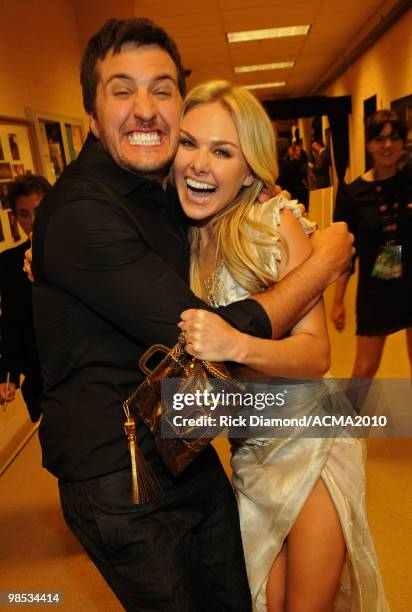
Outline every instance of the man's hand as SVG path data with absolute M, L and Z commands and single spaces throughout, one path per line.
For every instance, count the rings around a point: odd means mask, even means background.
M 23 268 L 28 277 L 31 282 L 34 282 L 34 277 L 32 273 L 32 248 L 30 245 L 30 248 L 25 251 L 25 256 Z M 32 239 L 32 233 L 30 233 L 29 236 L 30 242 Z
M 177 326 L 185 333 L 186 339 L 186 344 L 185 348 L 188 353 L 201 359 L 219 362 L 224 361 L 236 361 L 237 357 L 237 352 L 239 348 L 243 334 L 234 328 L 218 315 L 201 309 L 189 309 L 181 313 L 181 321 Z
M 337 331 L 342 332 L 345 326 L 345 307 L 343 302 L 334 302 L 332 307 L 331 314 L 331 319 Z
M 0 403 L 9 402 L 14 401 L 15 397 L 16 388 L 14 383 L 10 383 L 8 384 L 7 393 L 6 390 L 6 383 L 0 383 Z
M 336 222 L 324 230 L 315 232 L 311 238 L 313 250 L 312 257 L 319 261 L 319 265 L 324 267 L 328 272 L 329 276 L 328 284 L 333 284 L 341 274 L 348 270 L 351 264 L 355 251 L 353 246 L 354 238 L 353 234 L 349 233 L 347 224 L 343 222 Z

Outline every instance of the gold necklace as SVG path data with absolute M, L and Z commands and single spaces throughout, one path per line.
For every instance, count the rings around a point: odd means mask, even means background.
M 221 258 L 214 271 L 205 277 L 203 279 L 204 286 L 209 304 L 214 308 L 219 307 L 223 280 L 222 275 L 224 263 Z

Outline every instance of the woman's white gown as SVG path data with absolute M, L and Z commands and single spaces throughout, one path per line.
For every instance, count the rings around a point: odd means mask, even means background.
M 334 611 L 385 612 L 389 609 L 385 599 L 375 551 L 368 525 L 365 504 L 365 446 L 361 440 L 349 437 L 321 438 L 307 438 L 300 432 L 294 437 L 267 439 L 262 438 L 236 441 L 232 457 L 233 483 L 237 498 L 246 563 L 254 610 L 260 612 L 266 611 L 266 583 L 271 567 L 299 513 L 319 478 L 324 482 L 336 508 L 342 528 L 347 548 L 346 560 L 334 604 Z M 294 397 L 288 396 L 288 405 L 294 416 L 313 413 L 328 393 L 328 385 L 321 384 L 296 385 Z M 291 210 L 297 218 L 301 214 L 295 203 L 278 196 L 262 204 L 256 204 L 251 211 L 254 219 L 273 226 L 279 226 L 279 214 L 283 207 Z M 230 275 L 223 265 L 220 274 L 218 302 L 222 306 L 244 298 L 249 294 Z M 267 248 L 267 264 L 274 272 L 283 252 L 273 245 Z M 311 228 L 305 220 L 300 219 L 306 232 L 310 234 Z M 338 392 L 332 401 L 340 401 Z

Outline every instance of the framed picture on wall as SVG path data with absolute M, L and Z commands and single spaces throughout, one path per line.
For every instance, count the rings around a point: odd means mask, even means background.
M 8 209 L 10 208 L 8 200 L 8 191 L 12 182 L 10 181 L 1 181 L 0 184 L 0 196 L 1 208 L 4 209 Z
M 19 119 L 0 116 L 0 163 L 19 164 L 23 164 L 25 168 L 33 173 L 37 172 L 37 168 L 32 127 L 29 121 L 23 119 Z
M 61 174 L 66 165 L 75 159 L 83 146 L 84 140 L 84 129 L 82 119 L 44 112 L 26 108 L 26 114 L 33 122 L 40 158 L 41 172 L 52 185 Z
M 0 162 L 0 181 L 12 179 L 13 177 L 12 167 L 10 163 L 8 162 Z
M 8 136 L 9 146 L 13 161 L 14 160 L 20 160 L 21 156 L 19 146 L 19 138 L 17 134 L 13 133 L 9 133 Z
M 35 154 L 33 133 L 31 125 L 27 120 L 5 117 L 0 117 L 0 205 L 2 209 L 8 208 L 7 198 L 9 185 L 16 177 L 26 173 L 30 173 L 34 174 L 38 171 Z
M 25 169 L 24 164 L 12 164 L 12 169 L 14 178 L 15 177 L 22 176 L 26 173 Z
M 84 139 L 82 127 L 80 125 L 67 123 L 65 125 L 70 154 L 70 161 L 76 159 L 84 143 Z
M 40 124 L 42 132 L 42 142 L 48 144 L 43 147 L 48 150 L 48 162 L 52 165 L 53 178 L 54 180 L 49 182 L 54 182 L 62 173 L 67 163 L 65 153 L 61 128 L 60 123 L 56 121 L 40 120 Z

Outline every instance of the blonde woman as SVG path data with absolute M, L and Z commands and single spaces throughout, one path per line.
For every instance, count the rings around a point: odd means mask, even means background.
M 255 610 L 273 612 L 282 610 L 295 611 L 358 610 L 379 612 L 387 609 L 365 511 L 363 449 L 359 441 L 348 438 L 295 438 L 251 439 L 237 444 L 232 456 L 233 482 L 237 496 L 248 575 Z M 262 188 L 274 189 L 276 158 L 272 126 L 262 107 L 248 91 L 223 81 L 215 81 L 198 86 L 191 91 L 184 104 L 179 150 L 174 165 L 174 177 L 184 212 L 191 220 L 191 285 L 197 294 L 214 306 L 231 303 L 274 284 L 309 256 L 311 247 L 303 229 L 298 207 L 279 195 L 262 204 L 257 199 Z M 183 312 L 180 327 L 187 332 L 187 351 L 205 359 L 234 361 L 272 377 L 320 378 L 329 366 L 329 344 L 322 301 L 314 304 L 283 340 L 264 340 L 250 337 L 235 330 L 214 314 L 195 310 Z M 315 382 L 304 386 L 297 384 L 293 402 L 289 395 L 288 404 L 294 415 L 309 413 L 326 400 L 321 387 Z

